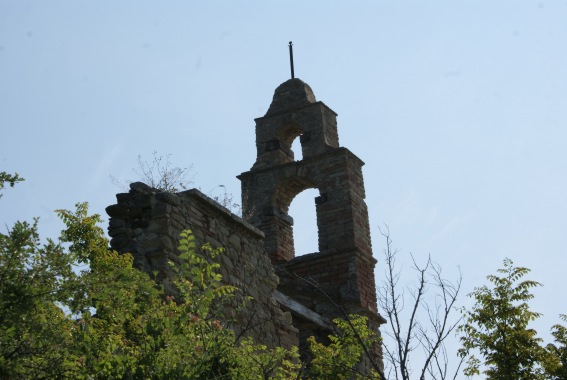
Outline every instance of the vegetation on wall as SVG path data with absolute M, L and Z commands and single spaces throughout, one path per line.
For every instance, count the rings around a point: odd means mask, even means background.
M 216 263 L 211 258 L 222 253 L 222 249 L 205 245 L 199 250 L 191 233 L 187 230 L 181 234 L 179 244 L 179 262 L 174 267 L 172 282 L 176 290 L 175 295 L 169 294 L 147 274 L 133 268 L 132 256 L 111 251 L 102 229 L 97 225 L 100 221 L 99 215 L 89 215 L 86 203 L 79 203 L 74 212 L 63 210 L 56 211 L 66 226 L 58 241 L 48 239 L 42 243 L 38 234 L 37 223 L 19 222 L 0 236 L 0 378 L 21 379 L 56 377 L 60 378 L 93 379 L 123 378 L 140 379 L 208 379 L 212 378 L 259 379 L 318 378 L 318 374 L 333 373 L 339 378 L 377 378 L 372 374 L 357 373 L 354 368 L 363 355 L 359 343 L 352 339 L 353 333 L 337 320 L 337 335 L 330 337 L 333 344 L 328 348 L 312 340 L 312 359 L 308 364 L 300 361 L 297 349 L 270 348 L 256 344 L 249 338 L 238 339 L 230 328 L 231 319 L 224 306 L 233 299 L 236 288 L 224 285 Z M 358 335 L 368 338 L 369 343 L 375 339 L 364 318 L 353 316 Z M 11 178 L 2 172 L 2 178 Z
M 111 182 L 123 191 L 129 191 L 129 185 L 133 182 L 140 181 L 153 188 L 161 192 L 175 193 L 187 190 L 194 184 L 195 175 L 193 165 L 185 167 L 175 165 L 172 161 L 172 154 L 163 155 L 154 150 L 150 160 L 147 160 L 138 155 L 137 160 L 137 167 L 131 169 L 135 176 L 135 180 L 121 180 L 111 175 L 110 178 Z M 238 216 L 242 216 L 242 209 L 240 204 L 236 201 L 231 193 L 226 190 L 226 186 L 221 183 L 205 193 L 216 202 Z
M 132 171 L 136 179 L 134 180 L 121 180 L 111 175 L 110 179 L 117 187 L 124 191 L 127 191 L 130 183 L 137 181 L 142 181 L 151 187 L 161 191 L 174 193 L 188 189 L 194 182 L 193 166 L 185 167 L 177 166 L 172 163 L 172 154 L 161 155 L 157 151 L 153 151 L 152 156 L 149 160 L 145 159 L 139 154 L 137 158 L 137 167 L 133 168 Z

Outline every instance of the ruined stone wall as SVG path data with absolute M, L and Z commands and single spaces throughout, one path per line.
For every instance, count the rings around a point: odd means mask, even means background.
M 214 247 L 224 247 L 224 252 L 217 257 L 224 282 L 239 288 L 246 295 L 253 297 L 244 310 L 237 316 L 238 324 L 235 328 L 237 334 L 247 328 L 246 335 L 250 335 L 259 343 L 265 344 L 271 347 L 280 346 L 288 348 L 298 344 L 298 331 L 291 324 L 291 315 L 287 312 L 283 312 L 273 298 L 279 280 L 264 249 L 263 233 L 211 199 L 195 189 L 174 194 L 170 193 L 160 192 L 142 183 L 133 183 L 129 193 L 117 194 L 117 204 L 108 207 L 106 212 L 110 215 L 109 230 L 112 248 L 120 252 L 130 252 L 134 257 L 134 265 L 142 270 L 151 273 L 157 271 L 159 280 L 167 279 L 169 271 L 169 261 L 176 262 L 178 253 L 176 247 L 179 234 L 182 230 L 191 229 L 199 246 L 208 242 Z M 250 330 L 245 326 L 254 326 Z
M 242 202 L 245 219 L 265 233 L 265 248 L 281 280 L 277 290 L 327 320 L 353 313 L 368 315 L 370 327 L 379 334 L 379 325 L 387 322 L 378 314 L 374 274 L 375 260 L 373 256 L 362 169 L 364 162 L 346 148 L 339 146 L 336 113 L 316 98 L 310 86 L 296 77 L 283 83 L 275 90 L 273 99 L 267 113 L 262 117 L 255 119 L 257 158 L 251 169 L 238 176 L 242 183 Z M 295 257 L 293 237 L 293 220 L 288 214 L 290 204 L 297 195 L 307 188 L 318 189 L 319 195 L 315 199 L 318 233 L 318 252 Z M 294 309 L 294 325 L 300 330 L 300 346 L 308 335 L 324 337 L 325 329 Z M 291 145 L 298 136 L 303 154 L 301 160 L 295 161 Z M 382 365 L 382 351 L 379 343 L 373 347 L 375 361 Z M 363 363 L 363 367 L 368 368 L 368 363 Z
M 136 265 L 147 272 L 157 271 L 160 279 L 167 278 L 169 261 L 176 261 L 177 236 L 182 229 L 192 229 L 199 243 L 209 243 L 215 247 L 223 247 L 227 250 L 219 259 L 222 274 L 227 283 L 235 285 L 254 298 L 254 303 L 242 316 L 237 330 L 250 323 L 259 325 L 252 333 L 257 342 L 272 346 L 289 347 L 296 344 L 305 355 L 306 338 L 311 335 L 324 340 L 331 329 L 329 319 L 352 313 L 365 314 L 369 319 L 369 327 L 379 335 L 379 326 L 386 322 L 378 313 L 374 275 L 376 261 L 373 257 L 362 170 L 363 162 L 349 150 L 339 145 L 336 113 L 315 97 L 311 87 L 295 77 L 283 83 L 276 90 L 270 107 L 265 116 L 255 119 L 257 158 L 251 169 L 237 177 L 242 181 L 242 205 L 245 222 L 196 190 L 172 194 L 158 192 L 141 183 L 132 184 L 130 193 L 117 195 L 118 203 L 106 209 L 111 217 L 109 231 L 112 247 L 120 251 L 133 253 Z M 315 197 L 319 245 L 318 252 L 295 257 L 293 237 L 293 220 L 287 213 L 294 197 L 307 188 L 318 188 L 320 196 Z M 296 162 L 291 147 L 295 138 L 300 138 L 303 159 Z M 373 361 L 383 367 L 381 343 L 373 346 Z M 364 359 L 360 368 L 371 368 L 368 360 Z

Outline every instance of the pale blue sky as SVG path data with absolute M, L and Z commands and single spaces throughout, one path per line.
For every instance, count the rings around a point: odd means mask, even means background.
M 485 276 L 496 271 L 506 256 L 533 270 L 530 277 L 546 285 L 536 292 L 533 308 L 545 315 L 536 326 L 546 339 L 548 328 L 567 310 L 565 269 L 567 265 L 567 152 L 567 1 L 384 1 L 362 2 L 313 1 L 14 1 L 0 0 L 0 170 L 20 172 L 27 180 L 0 200 L 1 224 L 39 216 L 43 235 L 55 236 L 61 227 L 52 210 L 73 207 L 74 202 L 89 201 L 92 211 L 106 216 L 103 208 L 115 202 L 116 189 L 108 177 L 131 178 L 138 154 L 149 158 L 153 150 L 172 155 L 178 166 L 195 165 L 196 183 L 205 193 L 221 183 L 239 198 L 240 185 L 235 176 L 250 169 L 255 159 L 254 118 L 265 115 L 276 87 L 289 78 L 288 41 L 294 41 L 295 73 L 312 87 L 317 98 L 338 113 L 340 143 L 365 161 L 364 172 L 379 282 L 383 273 L 379 225 L 388 223 L 396 247 L 421 259 L 430 253 L 453 278 L 459 265 L 464 277 L 464 294 L 485 283 Z M 301 241 L 317 239 L 313 207 L 302 194 L 292 206 L 292 215 L 306 236 L 297 236 L 299 252 L 315 248 Z

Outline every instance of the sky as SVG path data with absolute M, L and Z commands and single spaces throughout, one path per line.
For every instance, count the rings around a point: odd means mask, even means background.
M 486 276 L 496 272 L 506 257 L 532 270 L 528 277 L 545 285 L 534 291 L 533 309 L 544 314 L 534 326 L 547 341 L 550 328 L 566 310 L 567 266 L 567 125 L 567 0 L 514 1 L 332 1 L 59 1 L 0 0 L 0 171 L 19 172 L 27 181 L 5 191 L 0 203 L 0 222 L 5 229 L 17 220 L 29 220 L 38 215 L 42 236 L 55 238 L 62 227 L 53 211 L 85 201 L 107 221 L 105 207 L 114 203 L 118 189 L 109 177 L 134 181 L 138 155 L 150 160 L 153 152 L 169 156 L 177 167 L 194 167 L 195 187 L 215 196 L 223 187 L 238 200 L 241 186 L 235 176 L 250 169 L 256 158 L 254 118 L 265 115 L 276 87 L 290 78 L 288 41 L 294 41 L 295 75 L 310 85 L 318 99 L 338 113 L 339 143 L 362 159 L 378 283 L 384 279 L 382 226 L 388 225 L 407 280 L 411 284 L 410 252 L 421 263 L 430 255 L 450 280 L 463 275 L 462 305 L 471 305 L 465 294 L 487 283 Z M 315 251 L 317 234 L 312 190 L 300 194 L 291 205 L 297 254 Z

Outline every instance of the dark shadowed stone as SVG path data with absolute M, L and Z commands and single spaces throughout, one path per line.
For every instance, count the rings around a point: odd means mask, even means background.
M 157 194 L 156 195 L 156 199 L 164 202 L 174 206 L 179 206 L 180 204 L 180 200 L 178 196 L 174 194 L 165 192 L 161 192 Z
M 110 242 L 112 248 L 116 250 L 120 250 L 127 246 L 130 240 L 128 237 L 123 236 L 119 236 L 119 237 L 112 238 Z
M 141 182 L 135 182 L 130 184 L 130 189 L 134 191 L 149 194 L 155 193 L 158 191 L 157 190 Z
M 109 229 L 117 228 L 122 227 L 126 224 L 124 220 L 123 219 L 115 218 L 111 218 L 109 222 Z
M 123 205 L 116 204 L 114 205 L 109 206 L 105 209 L 108 215 L 115 218 L 119 218 L 128 217 L 129 215 L 129 208 Z
M 113 228 L 108 230 L 108 233 L 111 238 L 117 237 L 120 236 L 126 236 L 126 238 L 131 230 L 130 228 L 126 228 L 122 227 L 120 228 Z
M 131 199 L 132 199 L 132 195 L 129 193 L 118 193 L 120 194 L 116 194 L 117 202 L 121 204 L 123 204 L 127 202 Z

